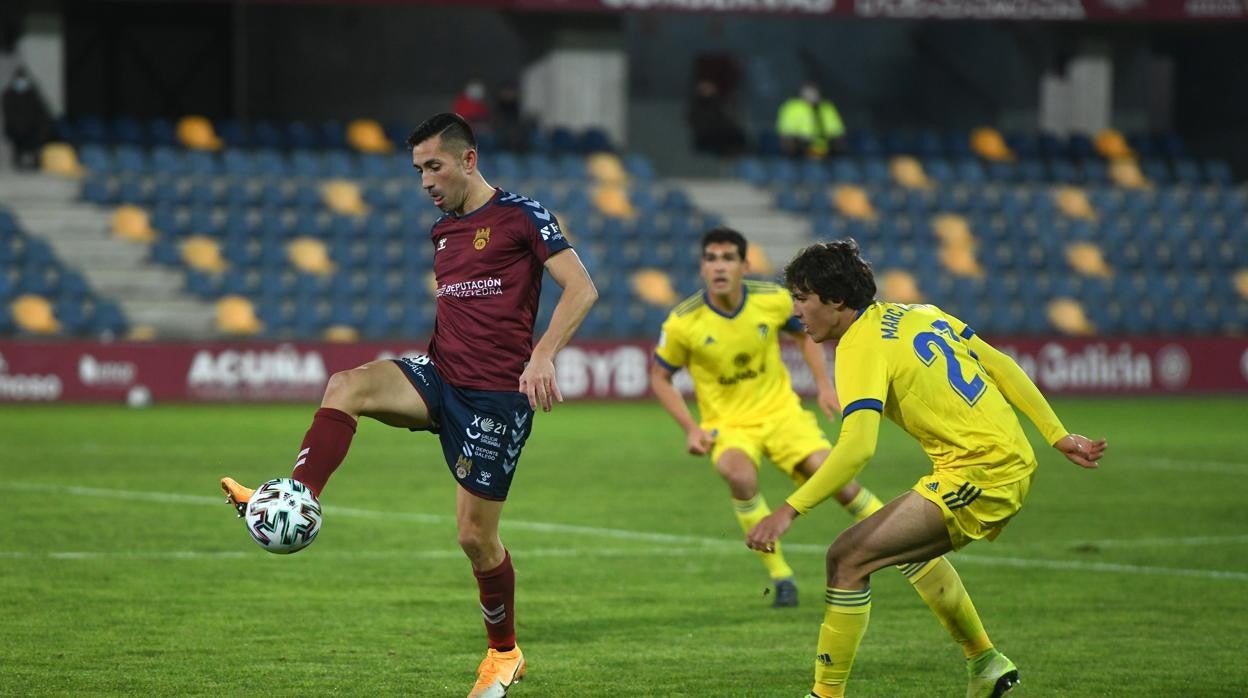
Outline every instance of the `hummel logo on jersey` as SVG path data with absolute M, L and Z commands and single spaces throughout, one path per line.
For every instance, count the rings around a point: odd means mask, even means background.
M 447 237 L 439 238 L 436 249 L 438 251 L 444 250 L 447 243 Z
M 707 336 L 705 340 L 704 345 L 710 345 L 714 343 L 715 341 L 713 337 L 709 336 Z
M 939 487 L 939 483 L 933 482 L 926 485 L 929 490 L 934 492 L 938 491 Z

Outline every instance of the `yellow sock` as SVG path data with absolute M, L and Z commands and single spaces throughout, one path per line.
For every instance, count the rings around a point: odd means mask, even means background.
M 749 500 L 742 500 L 732 499 L 737 518 L 744 532 L 748 533 L 756 524 L 771 513 L 769 508 L 762 495 L 758 494 Z M 782 554 L 781 545 L 777 540 L 773 554 L 755 551 L 767 569 L 771 579 L 776 580 L 789 578 L 794 576 L 793 570 L 787 563 Z
M 974 606 L 954 567 L 942 556 L 932 561 L 899 566 L 906 575 L 915 589 L 935 614 L 946 629 L 961 646 L 967 659 L 980 655 L 993 647 Z M 906 568 L 912 568 L 908 574 Z
M 857 495 L 848 503 L 843 505 L 844 510 L 852 516 L 856 522 L 861 521 L 882 508 L 883 504 L 880 499 L 867 489 L 865 487 L 861 487 Z
M 871 605 L 870 586 L 860 590 L 845 590 L 827 587 L 825 613 L 819 636 L 815 668 L 815 682 L 812 693 L 823 698 L 836 698 L 844 695 L 845 687 L 859 644 L 868 626 Z

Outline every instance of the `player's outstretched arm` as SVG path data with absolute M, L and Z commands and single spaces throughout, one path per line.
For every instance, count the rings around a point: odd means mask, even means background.
M 1079 434 L 1068 434 L 1054 444 L 1055 448 L 1061 452 L 1067 459 L 1085 469 L 1093 469 L 1099 467 L 1098 461 L 1102 458 L 1107 448 L 1107 442 L 1104 438 L 1093 440 Z
M 671 371 L 657 361 L 653 361 L 650 368 L 650 387 L 660 403 L 686 434 L 686 445 L 688 453 L 695 455 L 706 455 L 713 445 L 714 437 L 699 425 L 690 411 L 683 397 L 673 383 Z
M 997 349 L 975 334 L 969 339 L 968 346 L 974 352 L 980 364 L 990 375 L 1008 401 L 1023 412 L 1042 434 L 1047 443 L 1056 445 L 1059 440 L 1069 434 L 1052 408 L 1037 386 L 1013 359 Z
M 519 379 L 519 391 L 527 395 L 531 408 L 536 410 L 540 404 L 543 411 L 549 412 L 554 401 L 562 402 L 563 398 L 556 382 L 553 360 L 558 351 L 568 343 L 598 297 L 595 285 L 574 250 L 568 249 L 547 259 L 545 267 L 562 290 L 548 327 L 533 349 L 530 360 Z

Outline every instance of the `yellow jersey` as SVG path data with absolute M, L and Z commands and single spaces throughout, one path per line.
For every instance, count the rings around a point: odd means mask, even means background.
M 792 313 L 792 300 L 786 289 L 774 283 L 746 279 L 740 308 L 727 314 L 711 305 L 704 292 L 689 297 L 676 306 L 665 320 L 655 352 L 656 361 L 672 372 L 687 367 L 693 380 L 701 420 L 704 426 L 764 424 L 784 409 L 800 408 L 800 400 L 792 388 L 789 373 L 781 358 L 778 332 L 801 330 Z
M 839 342 L 836 352 L 835 378 L 845 417 L 860 409 L 878 410 L 916 439 L 933 462 L 934 471 L 959 468 L 975 468 L 975 483 L 982 487 L 1006 484 L 1028 476 L 1036 466 L 1036 457 L 1016 415 L 991 374 L 982 367 L 969 342 L 975 333 L 965 323 L 933 306 L 876 302 L 863 309 Z

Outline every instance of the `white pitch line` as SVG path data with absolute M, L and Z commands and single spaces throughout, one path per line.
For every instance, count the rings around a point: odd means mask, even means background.
M 685 546 L 690 549 L 679 554 L 693 554 L 724 550 L 739 551 L 744 549 L 743 541 L 675 534 L 669 534 L 545 522 L 510 520 L 503 523 L 504 529 L 576 535 L 600 539 L 607 538 Z M 1124 573 L 1248 581 L 1248 572 L 1201 569 L 1159 567 L 1083 561 L 1019 558 L 957 553 L 956 559 L 981 564 L 1004 566 L 1087 571 L 1107 573 Z M 92 497 L 221 506 L 222 498 L 207 496 L 14 482 L 7 485 L 12 489 L 41 492 L 51 492 Z M 327 514 L 361 518 L 411 521 L 432 524 L 453 523 L 453 517 L 448 516 L 400 512 L 386 512 L 351 508 L 325 507 Z M 827 545 L 813 544 L 785 543 L 785 549 L 793 553 L 825 554 Z M 569 548 L 569 555 L 585 555 L 585 551 Z M 87 555 L 91 553 L 61 553 L 72 555 Z M 646 554 L 657 554 L 642 550 Z

